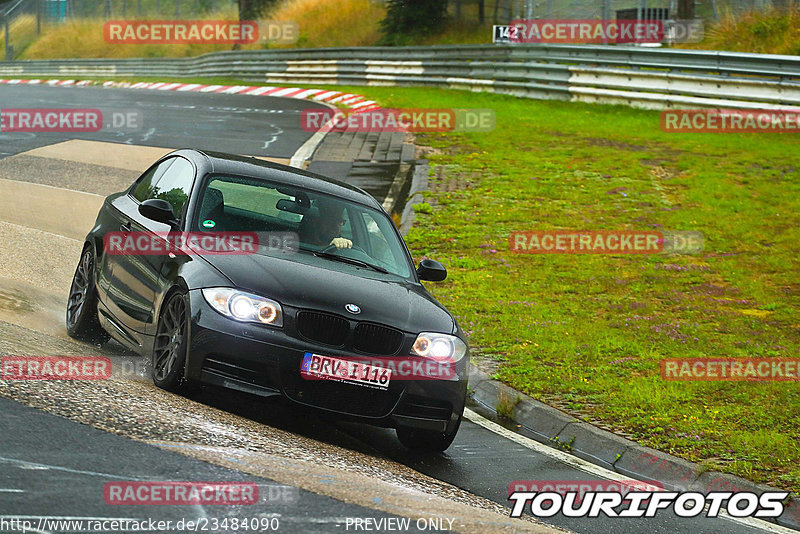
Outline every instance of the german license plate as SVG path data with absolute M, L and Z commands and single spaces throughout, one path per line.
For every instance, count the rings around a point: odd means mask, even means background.
M 378 389 L 387 390 L 391 378 L 392 370 L 387 368 L 343 359 L 306 352 L 301 363 L 301 375 L 307 379 L 319 379 L 339 381 Z

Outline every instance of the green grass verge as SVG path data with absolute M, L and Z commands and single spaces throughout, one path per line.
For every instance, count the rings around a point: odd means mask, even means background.
M 678 357 L 796 357 L 800 348 L 799 304 L 800 180 L 797 159 L 800 143 L 792 134 L 693 134 L 661 132 L 658 112 L 611 106 L 531 100 L 488 94 L 420 88 L 334 87 L 330 89 L 361 94 L 390 107 L 491 108 L 496 112 L 497 128 L 491 133 L 417 135 L 417 145 L 430 148 L 431 184 L 407 241 L 416 260 L 429 256 L 443 262 L 450 272 L 447 281 L 426 287 L 458 317 L 477 356 L 499 362 L 498 379 L 540 400 L 644 444 L 714 468 L 800 493 L 800 382 L 666 382 L 660 378 L 659 360 Z M 511 231 L 552 228 L 591 230 L 694 230 L 705 234 L 705 251 L 693 256 L 520 255 L 509 252 L 507 240 Z M 188 81 L 235 84 L 234 79 Z
M 797 161 L 800 143 L 792 134 L 679 134 L 662 132 L 658 112 L 622 107 L 521 99 L 496 95 L 432 89 L 339 87 L 394 107 L 492 108 L 498 123 L 493 133 L 417 135 L 417 144 L 431 147 L 431 191 L 424 196 L 431 209 L 417 210 L 417 222 L 406 240 L 418 261 L 423 255 L 443 261 L 451 274 L 444 283 L 426 285 L 458 318 L 477 354 L 501 363 L 498 379 L 538 399 L 645 444 L 719 470 L 800 492 L 800 383 L 666 382 L 660 377 L 659 360 L 678 357 L 797 357 L 800 346 L 799 306 L 800 178 Z M 705 234 L 705 251 L 695 256 L 520 255 L 509 252 L 508 235 L 514 230 L 554 229 L 694 230 Z
M 644 444 L 695 461 L 705 460 L 712 468 L 800 491 L 800 385 L 796 383 L 709 383 L 665 382 L 660 378 L 659 361 L 669 357 L 797 356 L 800 338 L 798 319 L 798 210 L 800 187 L 796 156 L 800 147 L 795 136 L 745 134 L 666 134 L 659 129 L 659 113 L 620 107 L 523 100 L 496 96 L 416 90 L 382 94 L 370 89 L 367 94 L 391 105 L 494 108 L 498 127 L 492 134 L 420 136 L 419 142 L 439 150 L 432 156 L 432 214 L 421 213 L 407 243 L 415 253 L 444 260 L 452 274 L 447 282 L 429 287 L 435 296 L 455 313 L 480 353 L 501 363 L 499 378 L 513 387 L 582 418 L 614 430 Z M 663 229 L 700 231 L 706 236 L 706 252 L 697 256 L 516 255 L 508 251 L 507 237 L 514 230 L 550 229 Z

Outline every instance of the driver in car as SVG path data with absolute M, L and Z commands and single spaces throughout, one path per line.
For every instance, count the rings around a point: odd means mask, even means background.
M 319 212 L 319 216 L 308 216 L 304 217 L 300 225 L 299 231 L 301 240 L 307 243 L 319 246 L 335 246 L 339 249 L 352 247 L 352 241 L 340 236 L 342 227 L 345 223 L 343 212 L 343 207 L 337 203 L 328 203 L 318 202 Z

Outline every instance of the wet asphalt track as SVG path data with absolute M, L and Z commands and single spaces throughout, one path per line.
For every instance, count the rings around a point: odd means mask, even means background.
M 114 477 L 169 480 L 253 480 L 266 485 L 276 482 L 116 436 L 0 398 L 0 518 L 11 515 L 93 517 L 197 517 L 200 511 L 166 507 L 149 507 L 146 513 L 131 507 L 109 507 L 97 496 L 97 486 Z M 104 131 L 88 134 L 28 134 L 0 133 L 0 158 L 72 138 L 164 147 L 193 147 L 264 156 L 288 158 L 312 135 L 299 129 L 299 111 L 320 104 L 281 98 L 114 89 L 0 85 L 0 108 L 32 108 L 79 107 L 141 112 L 142 128 L 135 132 Z M 422 458 L 407 454 L 395 439 L 393 431 L 353 425 L 240 393 L 205 388 L 190 399 L 177 399 L 182 408 L 170 417 L 194 419 L 211 408 L 236 416 L 226 435 L 231 441 L 250 424 L 263 425 L 312 445 L 305 445 L 313 460 L 315 441 L 334 448 L 343 468 L 358 471 L 358 460 L 340 452 L 349 450 L 375 463 L 378 478 L 411 480 L 415 477 L 394 466 L 403 465 L 496 503 L 507 505 L 507 487 L 512 480 L 591 480 L 597 477 L 498 435 L 466 420 L 453 446 L 440 457 Z M 18 384 L 0 389 L 2 394 L 43 409 L 129 437 L 155 443 L 166 426 L 155 425 L 149 435 L 117 421 L 120 410 L 146 415 L 157 409 L 161 394 L 140 378 L 128 377 L 126 387 L 135 386 L 141 396 L 135 405 L 121 403 L 118 394 L 91 398 L 70 392 L 70 384 L 46 384 L 42 391 Z M 261 503 L 247 510 L 247 516 L 281 514 L 283 531 L 345 531 L 342 517 L 389 517 L 386 513 L 298 489 L 298 501 Z M 582 533 L 739 533 L 763 531 L 724 519 L 681 519 L 666 510 L 653 519 L 585 519 L 549 518 L 548 523 Z M 4 346 L 26 346 L 24 329 L 17 329 L 4 340 Z M 292 458 L 291 441 L 284 436 L 281 450 L 265 448 L 275 454 Z M 115 351 L 113 344 L 103 350 L 117 361 L 138 362 Z M 236 515 L 240 510 L 229 509 L 219 513 Z M 188 441 L 184 435 L 170 442 Z M 482 507 L 480 498 L 471 504 Z
M 0 521 L 27 515 L 32 531 L 71 531 L 78 520 L 88 527 L 89 518 L 110 518 L 160 522 L 171 521 L 174 529 L 181 520 L 199 521 L 198 528 L 213 527 L 213 521 L 254 520 L 262 531 L 299 532 L 341 532 L 342 518 L 370 517 L 378 520 L 395 516 L 273 482 L 118 436 L 0 398 L 0 432 L 3 437 L 0 458 Z M 104 499 L 103 486 L 109 482 L 186 480 L 189 472 L 193 481 L 252 483 L 258 484 L 258 503 L 251 505 L 182 505 L 158 506 L 108 505 Z M 40 520 L 41 515 L 52 519 Z
M 303 109 L 329 109 L 325 105 L 310 101 L 258 96 L 149 90 L 109 89 L 94 86 L 82 87 L 53 87 L 38 85 L 18 85 L 0 84 L 0 109 L 50 108 L 99 109 L 104 115 L 104 128 L 97 132 L 73 133 L 52 133 L 0 132 L 0 158 L 68 139 L 82 139 L 171 148 L 193 148 L 259 156 L 289 158 L 314 132 L 306 132 L 301 129 L 300 116 Z M 139 119 L 131 122 L 131 128 L 113 126 L 114 112 L 125 114 L 132 112 Z

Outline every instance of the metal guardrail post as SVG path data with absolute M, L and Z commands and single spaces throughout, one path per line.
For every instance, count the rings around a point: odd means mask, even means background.
M 5 57 L 5 61 L 9 61 L 13 60 L 13 48 L 10 44 L 9 16 L 7 15 L 3 17 L 4 23 L 4 39 Z

